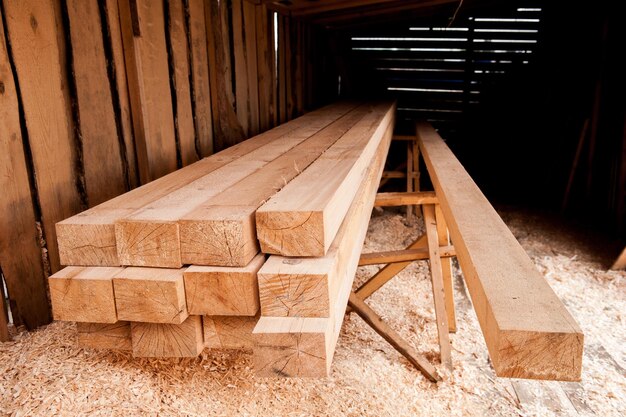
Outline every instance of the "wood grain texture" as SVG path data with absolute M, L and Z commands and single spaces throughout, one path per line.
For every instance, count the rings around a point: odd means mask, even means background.
M 357 267 L 362 243 L 364 239 L 372 207 L 368 205 L 371 199 L 372 205 L 380 177 L 377 176 L 376 168 L 381 165 L 382 154 L 386 155 L 390 135 L 393 127 L 388 125 L 387 130 L 365 178 L 360 186 L 334 242 L 325 256 L 316 258 L 293 258 L 278 256 L 271 256 L 258 273 L 259 283 L 259 293 L 262 316 L 290 317 L 331 317 L 343 284 L 347 280 L 352 280 Z
M 89 205 L 93 206 L 125 192 L 126 188 L 119 140 L 107 68 L 100 14 L 97 0 L 71 0 L 66 3 L 68 16 L 72 53 L 72 66 L 80 124 L 79 128 L 86 189 Z
M 296 121 L 289 123 L 258 136 L 255 140 L 263 140 L 267 144 L 180 188 L 145 206 L 128 216 L 116 222 L 115 231 L 119 261 L 124 265 L 163 267 L 180 267 L 185 264 L 236 266 L 245 266 L 259 250 L 254 242 L 253 253 L 246 259 L 237 263 L 216 263 L 205 260 L 212 250 L 212 246 L 205 246 L 202 239 L 206 239 L 204 234 L 187 239 L 183 231 L 187 215 L 205 206 L 215 198 L 221 196 L 236 198 L 251 198 L 265 192 L 263 199 L 267 197 L 269 187 L 282 186 L 282 181 L 277 184 L 273 174 L 286 176 L 294 170 L 295 159 L 287 159 L 311 137 L 347 112 L 354 108 L 354 104 L 345 103 L 328 106 Z M 186 243 L 191 243 L 193 252 L 197 252 L 198 257 L 192 258 L 187 256 Z M 265 173 L 268 183 L 263 183 L 260 189 L 256 179 L 260 173 Z M 227 209 L 219 219 L 223 220 L 225 216 L 238 216 L 242 215 Z M 256 204 L 254 210 L 262 201 L 253 200 L 248 205 Z M 248 228 L 254 232 L 254 224 Z M 225 240 L 222 233 L 219 240 Z M 246 217 L 251 218 L 254 211 Z M 226 247 L 228 241 L 221 244 Z
M 222 17 L 224 9 L 228 7 L 227 3 L 210 0 L 205 0 L 205 15 L 207 30 L 209 72 L 210 80 L 214 138 L 214 145 L 216 150 L 220 150 L 236 144 L 245 138 L 243 130 L 238 120 L 235 112 L 230 69 L 230 50 L 224 47 L 228 45 L 229 30 Z
M 369 113 L 330 147 L 301 174 L 284 187 L 257 210 L 256 217 L 256 227 L 261 249 L 264 253 L 295 257 L 300 256 L 325 256 L 338 231 L 375 154 L 394 116 L 395 107 L 386 102 L 371 106 Z
M 254 316 L 250 317 L 244 316 L 239 317 L 235 316 L 204 316 L 203 319 L 205 347 L 212 349 L 244 349 L 249 350 L 254 348 L 254 340 L 252 332 L 258 320 L 258 316 Z
M 119 0 L 119 7 L 129 91 L 131 104 L 134 132 L 141 182 L 145 184 L 176 169 L 176 146 L 171 92 L 169 82 L 170 78 L 166 44 L 163 2 L 153 2 L 149 0 L 135 0 L 138 23 L 139 36 L 134 36 L 130 0 Z
M 247 1 L 243 1 L 243 25 L 242 29 L 245 40 L 246 69 L 248 93 L 248 105 L 249 117 L 248 134 L 253 135 L 258 134 L 260 130 L 259 101 L 257 52 L 256 33 L 256 16 L 255 5 Z
M 438 250 L 442 271 L 443 282 L 445 297 L 445 308 L 448 320 L 447 319 L 449 332 L 456 332 L 456 319 L 453 286 L 452 260 L 448 257 L 444 256 L 441 248 L 450 244 L 449 233 L 441 207 L 437 204 L 435 207 L 435 219 L 439 246 Z
M 256 374 L 260 376 L 309 376 L 314 377 L 327 376 L 330 372 L 333 356 L 349 298 L 358 261 L 378 186 L 389 147 L 393 127 L 390 126 L 362 187 L 367 190 L 354 204 L 361 207 L 350 217 L 353 221 L 346 234 L 338 263 L 341 267 L 338 276 L 335 295 L 331 297 L 332 303 L 328 318 L 314 317 L 261 317 L 253 332 L 256 346 L 253 352 L 253 357 Z
M 175 324 L 137 323 L 131 323 L 132 352 L 134 357 L 196 357 L 201 353 L 204 347 L 202 321 L 201 316 L 189 316 L 182 324 Z
M 255 213 L 260 205 L 302 172 L 354 126 L 361 119 L 367 115 L 366 111 L 360 107 L 329 123 L 332 119 L 315 118 L 312 122 L 326 126 L 316 133 L 273 160 L 236 184 L 197 207 L 180 220 L 181 257 L 184 264 L 239 266 L 245 265 L 255 256 L 259 249 L 255 231 Z
M 156 180 L 67 219 L 56 224 L 61 262 L 65 265 L 84 265 L 115 266 L 120 265 L 115 237 L 115 222 L 129 215 L 147 205 L 255 150 L 273 141 L 277 133 L 284 133 L 290 131 L 291 127 L 287 126 L 276 132 L 269 133 L 241 143 L 210 157 L 178 170 Z
M 4 296 L 3 295 L 1 300 L 0 298 L 0 342 L 6 342 L 11 340 L 11 336 L 9 332 L 8 326 L 9 322 L 8 317 Z
M 81 201 L 77 187 L 77 176 L 74 169 L 76 158 L 74 147 L 73 129 L 64 59 L 65 55 L 64 45 L 59 42 L 63 39 L 59 4 L 51 0 L 39 1 L 32 0 L 22 1 L 7 0 L 3 2 L 8 34 L 11 44 L 13 60 L 18 76 L 21 98 L 33 163 L 50 265 L 52 272 L 58 271 L 60 267 L 54 224 L 80 211 Z
M 112 73 L 116 97 L 114 97 L 114 106 L 117 106 L 119 113 L 117 117 L 120 124 L 121 134 L 123 137 L 125 156 L 127 163 L 127 168 L 128 182 L 131 189 L 136 188 L 139 184 L 139 176 L 133 131 L 133 127 L 127 75 L 126 73 L 124 52 L 119 8 L 117 0 L 105 0 L 104 4 L 107 24 L 106 29 L 111 50 L 111 58 Z
M 383 193 L 378 193 L 375 202 L 375 206 L 379 207 L 412 205 L 431 204 L 437 204 L 437 198 L 434 192 L 387 192 Z
M 439 251 L 439 243 L 434 204 L 423 205 L 423 214 L 428 244 L 430 271 L 434 306 L 435 308 L 436 323 L 440 352 L 441 363 L 449 369 L 452 370 L 451 348 L 450 344 L 449 333 L 448 316 L 446 310 L 446 305 L 442 266 Z
M 255 316 L 259 310 L 257 273 L 265 261 L 265 255 L 259 254 L 245 267 L 190 266 L 184 273 L 185 288 L 188 310 L 190 314 L 225 316 Z
M 419 123 L 417 131 L 420 148 L 448 225 L 463 272 L 494 368 L 498 376 L 539 379 L 580 380 L 583 345 L 583 334 L 576 322 L 550 287 L 480 190 L 432 127 L 427 124 Z
M 0 202 L 0 264 L 10 296 L 14 303 L 13 316 L 16 323 L 24 323 L 29 330 L 49 322 L 51 318 L 46 292 L 46 286 L 42 261 L 42 254 L 37 237 L 36 220 L 28 174 L 21 130 L 18 100 L 15 83 L 10 65 L 2 20 L 0 18 L 0 187 L 3 197 Z M 0 327 L 6 331 L 1 322 Z M 9 333 L 3 333 L 7 338 Z
M 77 336 L 78 344 L 83 347 L 96 349 L 117 350 L 122 350 L 127 351 L 132 350 L 131 331 L 131 327 L 129 322 L 120 321 L 111 324 L 89 323 L 77 323 Z
M 255 6 L 256 24 L 256 38 L 258 91 L 259 107 L 259 125 L 260 131 L 265 131 L 273 126 L 273 109 L 272 105 L 274 56 L 273 33 L 270 33 L 270 24 L 269 13 L 266 7 L 262 5 Z
M 113 283 L 113 277 L 124 269 L 116 267 L 66 267 L 48 278 L 54 320 L 101 323 L 114 323 L 118 321 L 116 311 Z
M 427 260 L 429 256 L 428 250 L 424 248 L 419 248 L 417 249 L 412 249 L 388 251 L 369 253 L 361 254 L 359 262 L 359 266 L 378 264 L 386 264 L 395 263 L 418 260 Z M 439 253 L 441 258 L 449 258 L 455 256 L 454 246 L 448 245 L 439 247 Z
M 181 324 L 189 315 L 187 311 L 183 277 L 184 269 L 141 268 L 131 267 L 116 274 L 113 280 L 113 285 L 115 293 L 115 302 L 119 320 L 139 322 L 154 323 Z
M 248 57 L 246 45 L 246 37 L 244 25 L 243 4 L 244 0 L 232 0 L 232 24 L 234 65 L 235 83 L 236 113 L 245 135 L 250 137 L 250 93 L 248 83 Z M 254 58 L 256 61 L 256 54 Z
M 192 82 L 192 91 L 194 103 L 194 119 L 196 131 L 196 138 L 197 148 L 201 157 L 206 157 L 214 153 L 212 113 L 211 104 L 211 90 L 209 82 L 209 68 L 207 50 L 207 28 L 205 18 L 205 5 L 204 0 L 188 0 L 188 11 L 189 17 L 188 26 L 191 62 Z
M 188 39 L 187 35 L 188 31 L 186 24 L 183 0 L 170 0 L 168 4 L 168 34 L 171 54 L 170 59 L 170 75 L 174 88 L 175 95 L 174 118 L 177 140 L 182 167 L 199 160 L 199 156 L 196 151 L 195 131 L 190 82 L 190 75 Z

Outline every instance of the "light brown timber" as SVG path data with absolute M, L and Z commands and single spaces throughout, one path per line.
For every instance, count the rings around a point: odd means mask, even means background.
M 264 254 L 258 254 L 246 267 L 229 267 L 201 266 L 193 265 L 187 268 L 184 274 L 185 290 L 188 310 L 190 314 L 224 316 L 255 316 L 259 310 L 259 303 L 257 273 L 265 261 Z
M 437 198 L 434 192 L 421 192 L 394 192 L 378 193 L 375 202 L 375 206 L 379 207 L 412 205 L 433 204 L 437 204 L 438 202 Z
M 429 255 L 430 271 L 438 337 L 439 342 L 441 363 L 449 369 L 452 369 L 451 351 L 449 333 L 448 317 L 446 311 L 446 306 L 444 286 L 441 259 L 439 253 L 439 244 L 434 205 L 429 204 L 422 207 L 427 238 Z
M 379 264 L 387 264 L 411 261 L 420 260 L 426 260 L 430 257 L 427 248 L 419 248 L 417 249 L 412 249 L 389 251 L 362 254 L 359 262 L 359 266 Z M 441 258 L 449 258 L 455 256 L 454 246 L 449 245 L 439 247 L 439 249 Z
M 131 323 L 131 332 L 133 356 L 138 357 L 196 357 L 201 353 L 204 347 L 202 321 L 201 316 L 189 316 L 183 323 L 179 324 Z
M 253 200 L 247 204 L 256 204 L 254 209 L 278 187 L 282 186 L 281 178 L 286 178 L 296 166 L 304 166 L 298 158 L 302 148 L 312 151 L 306 144 L 312 142 L 315 135 L 352 110 L 356 104 L 344 102 L 328 106 L 290 123 L 284 125 L 262 135 L 274 139 L 265 146 L 261 147 L 154 201 L 115 223 L 117 251 L 120 263 L 124 265 L 178 268 L 185 264 L 236 266 L 245 266 L 259 250 L 254 247 L 245 260 L 239 259 L 235 262 L 212 262 L 213 245 L 204 245 L 203 239 L 208 239 L 204 233 L 190 238 L 185 235 L 186 219 L 220 197 L 231 200 L 260 198 L 258 202 Z M 223 260 L 233 258 L 228 251 L 228 242 L 220 232 L 219 242 L 226 254 L 219 254 Z M 237 217 L 240 213 L 225 209 L 224 217 L 217 217 L 221 220 Z M 195 257 L 190 257 L 186 244 L 190 244 Z
M 181 324 L 188 317 L 183 278 L 184 269 L 144 268 L 131 267 L 118 272 L 113 279 L 113 285 L 118 319 L 128 321 L 154 323 Z
M 327 150 L 300 175 L 294 179 L 256 211 L 256 229 L 262 252 L 294 257 L 301 256 L 325 256 L 335 237 L 375 154 L 395 114 L 395 106 L 387 102 L 372 106 L 372 112 Z
M 441 379 L 433 365 L 429 363 L 427 359 L 421 355 L 387 324 L 361 299 L 351 292 L 348 304 L 364 321 L 410 362 L 428 379 L 433 382 L 441 381 Z
M 580 380 L 583 345 L 583 334 L 576 322 L 550 287 L 485 197 L 433 128 L 425 123 L 419 123 L 417 131 L 420 148 L 447 222 L 480 325 L 495 369 L 498 376 L 539 379 Z
M 29 177 L 20 124 L 20 113 L 15 83 L 10 64 L 2 19 L 0 19 L 0 81 L 2 88 L 0 95 L 0 189 L 2 193 L 0 205 L 0 263 L 9 294 L 14 303 L 14 307 L 12 311 L 13 319 L 16 324 L 23 323 L 29 329 L 48 323 L 51 317 L 46 293 L 47 289 L 42 261 L 42 253 L 38 242 L 35 213 L 29 181 Z M 4 315 L 4 320 L 0 317 L 0 338 L 8 338 L 8 331 L 5 326 L 8 321 L 3 300 L 0 304 L 0 316 Z
M 131 327 L 129 322 L 119 321 L 111 324 L 89 323 L 85 323 L 77 322 L 77 328 L 78 344 L 83 347 L 98 349 L 117 350 L 132 350 L 131 333 Z
M 258 320 L 258 316 L 203 316 L 203 322 L 205 347 L 212 349 L 244 349 L 248 350 L 254 348 L 254 340 L 252 332 Z
M 238 183 L 200 205 L 180 220 L 181 259 L 184 264 L 235 266 L 245 266 L 259 250 L 256 234 L 255 221 L 255 213 L 260 205 L 302 172 L 322 154 L 350 135 L 350 131 L 368 118 L 370 114 L 366 107 L 362 106 L 345 115 L 272 161 Z M 319 117 L 312 123 L 320 122 Z
M 445 295 L 445 308 L 448 319 L 448 326 L 449 332 L 456 332 L 456 319 L 454 297 L 453 287 L 452 260 L 448 257 L 444 257 L 441 251 L 441 246 L 450 244 L 449 233 L 441 207 L 437 204 L 435 207 L 435 217 L 439 247 L 439 254 L 442 270 L 443 284 Z
M 626 246 L 624 249 L 618 257 L 613 264 L 610 269 L 615 270 L 626 269 Z
M 114 294 L 113 277 L 123 270 L 118 267 L 77 267 L 73 266 L 62 269 L 48 278 L 54 320 L 101 323 L 114 323 L 118 321 Z

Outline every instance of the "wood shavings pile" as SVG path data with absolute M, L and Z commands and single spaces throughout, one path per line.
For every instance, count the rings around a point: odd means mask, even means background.
M 331 377 L 324 379 L 264 379 L 253 377 L 250 353 L 205 350 L 198 359 L 133 359 L 129 353 L 103 352 L 78 348 L 74 324 L 56 322 L 36 332 L 20 332 L 14 341 L 0 345 L 0 415 L 25 416 L 75 415 L 244 416 L 483 416 L 490 415 L 513 416 L 574 415 L 626 416 L 626 333 L 624 323 L 626 308 L 626 273 L 606 272 L 606 265 L 589 251 L 585 239 L 572 240 L 559 229 L 515 211 L 504 211 L 503 216 L 530 256 L 585 331 L 585 352 L 582 383 L 565 383 L 511 380 L 494 377 L 477 321 L 461 281 L 457 275 L 456 292 L 458 332 L 452 335 L 454 371 L 448 374 L 439 364 L 434 312 L 427 263 L 414 263 L 369 299 L 368 303 L 396 330 L 436 365 L 445 380 L 437 385 L 428 382 L 411 365 L 355 315 L 346 317 L 336 353 Z M 399 212 L 386 210 L 372 217 L 364 252 L 405 248 L 424 228 L 418 223 L 409 225 Z M 379 268 L 372 266 L 359 269 L 355 284 L 361 283 Z

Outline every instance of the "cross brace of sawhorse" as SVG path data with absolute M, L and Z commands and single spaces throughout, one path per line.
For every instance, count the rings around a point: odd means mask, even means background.
M 359 265 L 387 264 L 356 290 L 351 293 L 348 304 L 349 310 L 355 312 L 371 327 L 414 365 L 429 379 L 434 382 L 441 380 L 435 368 L 393 329 L 381 319 L 379 315 L 366 304 L 365 300 L 414 261 L 428 260 L 430 264 L 431 279 L 440 350 L 440 360 L 448 369 L 452 368 L 449 332 L 456 332 L 456 323 L 453 294 L 451 259 L 455 254 L 454 248 L 450 243 L 448 229 L 436 196 L 433 192 L 413 192 L 409 193 L 378 193 L 374 206 L 422 206 L 426 232 L 404 250 L 361 254 Z

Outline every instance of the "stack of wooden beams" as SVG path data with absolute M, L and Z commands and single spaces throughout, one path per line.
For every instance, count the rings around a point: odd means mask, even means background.
M 78 322 L 78 341 L 88 347 L 132 350 L 136 357 L 194 357 L 207 348 L 252 349 L 259 375 L 298 376 L 322 376 L 328 373 L 393 130 L 394 104 L 342 102 L 314 111 L 56 224 L 61 262 L 68 267 L 48 278 L 54 319 Z

